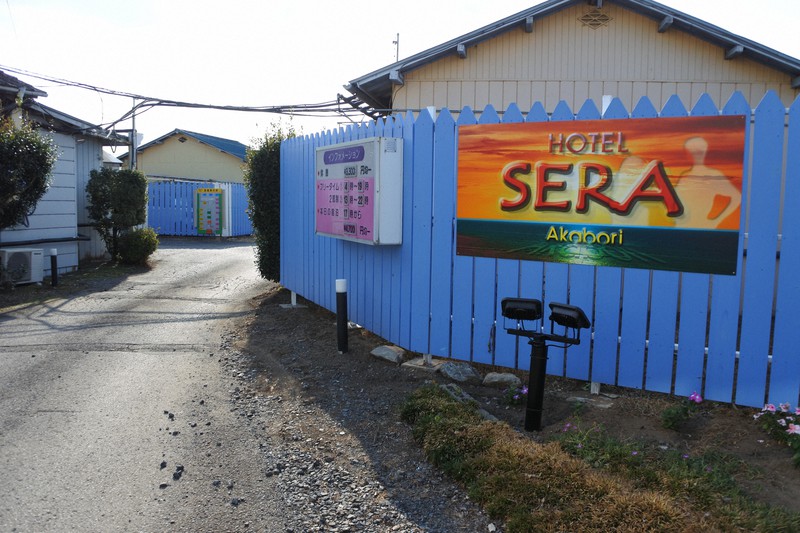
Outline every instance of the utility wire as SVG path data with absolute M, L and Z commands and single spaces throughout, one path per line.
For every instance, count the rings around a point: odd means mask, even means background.
M 98 125 L 110 128 L 138 113 L 144 112 L 158 106 L 206 109 L 213 109 L 229 111 L 259 112 L 300 116 L 318 117 L 329 116 L 333 113 L 346 117 L 362 115 L 361 111 L 348 107 L 342 108 L 340 99 L 317 103 L 270 106 L 246 106 L 206 104 L 159 98 L 122 91 L 118 91 L 88 84 L 35 73 L 13 67 L 0 65 L 0 70 L 47 81 L 61 85 L 89 90 L 99 93 L 142 100 L 119 118 L 111 122 Z

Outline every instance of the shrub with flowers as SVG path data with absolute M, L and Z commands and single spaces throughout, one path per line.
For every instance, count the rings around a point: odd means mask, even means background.
M 777 407 L 773 404 L 766 404 L 762 410 L 754 415 L 754 419 L 758 420 L 762 428 L 771 436 L 780 442 L 784 442 L 794 450 L 793 462 L 796 467 L 800 467 L 800 406 L 792 410 L 790 403 L 781 403 Z
M 519 387 L 513 386 L 504 391 L 503 402 L 509 405 L 521 405 L 526 403 L 528 392 L 528 387 L 526 386 Z
M 694 412 L 703 401 L 702 396 L 694 391 L 687 399 L 676 405 L 671 406 L 664 410 L 661 415 L 662 424 L 665 428 L 677 430 Z

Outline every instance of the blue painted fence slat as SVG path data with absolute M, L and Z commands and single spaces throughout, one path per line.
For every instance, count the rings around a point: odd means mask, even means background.
M 647 358 L 645 380 L 645 389 L 665 393 L 671 392 L 676 338 L 675 334 L 677 321 L 680 274 L 676 272 L 654 271 L 651 286 L 649 341 L 647 348 Z
M 450 354 L 452 284 L 452 265 L 454 253 L 453 233 L 455 214 L 455 177 L 456 173 L 455 132 L 455 122 L 450 112 L 444 109 L 437 118 L 434 141 L 433 216 L 431 268 L 430 339 L 430 354 L 447 358 Z
M 411 319 L 411 340 L 409 346 L 414 352 L 429 353 L 429 340 L 431 285 L 431 253 L 433 206 L 433 184 L 434 122 L 430 113 L 425 112 L 416 121 L 414 127 L 415 150 L 413 155 L 414 167 L 413 172 L 414 178 L 412 216 L 413 231 L 412 274 Z
M 462 360 L 470 360 L 472 352 L 472 338 L 473 322 L 472 318 L 473 302 L 474 257 L 456 255 L 454 258 L 453 275 L 452 331 L 451 336 L 451 357 Z M 473 113 L 470 108 L 463 108 L 456 125 L 469 125 L 477 122 Z
M 758 405 L 764 403 L 767 371 L 777 246 L 778 210 L 775 206 L 776 199 L 780 198 L 785 109 L 777 94 L 770 90 L 756 108 L 753 143 L 752 178 L 750 201 L 748 207 L 749 221 L 746 262 L 746 277 L 744 291 L 738 376 L 747 378 L 737 380 L 736 401 L 749 405 Z
M 707 344 L 706 335 L 711 276 L 706 274 L 685 274 L 683 278 L 684 284 L 682 292 L 678 357 L 676 367 L 676 374 L 674 390 L 676 394 L 685 396 L 697 392 L 702 392 L 703 377 L 705 368 L 705 352 Z M 711 116 L 718 115 L 718 110 L 709 96 L 705 94 L 700 97 L 692 110 L 692 116 Z
M 795 308 L 800 300 L 800 277 L 791 266 L 800 264 L 800 210 L 784 207 L 784 220 L 782 226 L 779 285 L 780 289 L 777 298 L 776 318 L 768 401 L 776 404 L 788 402 L 793 406 L 800 406 L 800 383 L 796 378 L 800 373 L 800 360 L 797 349 L 797 335 L 800 330 L 800 315 Z M 785 189 L 786 206 L 800 198 L 800 150 L 795 149 L 788 151 L 786 166 Z M 800 96 L 789 109 L 788 146 L 796 147 L 800 146 Z
M 732 402 L 737 345 L 739 308 L 740 304 L 743 267 L 744 231 L 741 231 L 738 244 L 737 276 L 714 276 L 712 280 L 711 313 L 709 323 L 708 355 L 706 365 L 704 395 L 707 399 L 724 402 Z M 742 115 L 746 117 L 745 123 L 749 125 L 750 107 L 741 92 L 736 92 L 731 97 L 723 110 L 723 115 Z M 750 142 L 750 130 L 748 126 L 745 133 L 745 168 L 747 168 Z M 744 228 L 747 199 L 743 194 L 739 227 Z M 745 174 L 741 189 L 747 192 L 747 172 Z
M 496 334 L 495 314 L 497 294 L 497 259 L 486 257 L 476 257 L 474 265 L 475 270 L 473 292 L 474 303 L 473 318 L 474 323 L 473 332 L 473 353 L 472 360 L 479 363 L 494 364 L 494 341 Z M 500 122 L 498 114 L 492 106 L 487 106 L 478 121 L 479 124 L 495 124 Z
M 501 304 L 503 297 L 519 297 L 520 265 L 520 260 L 497 259 L 497 296 L 494 309 L 496 324 L 494 332 L 494 364 L 505 367 L 514 367 L 517 359 L 517 340 L 515 336 L 509 335 L 504 331 Z M 511 104 L 503 114 L 503 123 L 521 123 L 524 119 L 521 112 L 516 104 Z
M 571 265 L 570 270 L 568 303 L 582 308 L 594 325 L 594 297 L 596 268 L 588 265 Z M 566 352 L 566 376 L 575 379 L 588 380 L 591 372 L 591 337 L 593 327 L 582 334 L 582 340 L 580 344 L 572 347 Z M 601 118 L 601 114 L 592 100 L 587 100 L 580 109 L 576 117 L 579 120 L 597 120 Z

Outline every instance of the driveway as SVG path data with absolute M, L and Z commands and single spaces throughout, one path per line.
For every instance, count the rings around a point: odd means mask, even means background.
M 236 319 L 251 311 L 250 299 L 271 286 L 258 277 L 252 245 L 248 242 L 165 239 L 151 261 L 154 268 L 104 290 L 18 309 L 0 317 L 0 470 L 0 531 L 284 531 L 270 479 L 264 476 L 259 446 L 241 418 L 232 412 L 231 395 L 235 386 L 230 367 L 220 363 L 222 336 Z

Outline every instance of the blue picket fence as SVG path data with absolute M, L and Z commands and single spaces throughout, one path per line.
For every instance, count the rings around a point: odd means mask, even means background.
M 247 213 L 248 201 L 247 192 L 243 184 L 235 183 L 209 183 L 182 181 L 155 181 L 148 184 L 148 225 L 161 235 L 184 236 L 198 235 L 195 217 L 195 195 L 198 188 L 223 188 L 223 237 L 252 235 L 252 224 Z
M 798 403 L 800 399 L 800 358 L 794 337 L 800 330 L 800 314 L 793 308 L 800 296 L 800 213 L 789 201 L 800 197 L 800 99 L 787 111 L 774 92 L 768 92 L 752 113 L 750 104 L 736 92 L 720 113 L 751 117 L 746 139 L 742 217 L 737 276 L 726 276 L 459 256 L 455 255 L 455 226 L 457 129 L 460 124 L 697 116 L 719 115 L 720 111 L 708 95 L 703 95 L 689 112 L 676 95 L 659 111 L 644 97 L 631 113 L 616 99 L 602 115 L 590 99 L 575 113 L 562 101 L 550 115 L 539 102 L 525 115 L 514 103 L 500 116 L 490 105 L 477 117 L 466 107 L 456 119 L 445 109 L 435 119 L 427 112 L 285 141 L 281 148 L 281 282 L 285 287 L 329 309 L 335 310 L 335 278 L 348 278 L 350 319 L 396 344 L 414 352 L 527 370 L 529 346 L 504 332 L 500 304 L 503 297 L 523 297 L 571 303 L 584 309 L 594 324 L 582 343 L 567 350 L 549 349 L 548 374 L 685 396 L 697 390 L 710 400 L 760 407 L 765 401 Z M 399 246 L 372 246 L 314 235 L 315 148 L 374 136 L 396 137 L 404 140 L 403 244 Z

